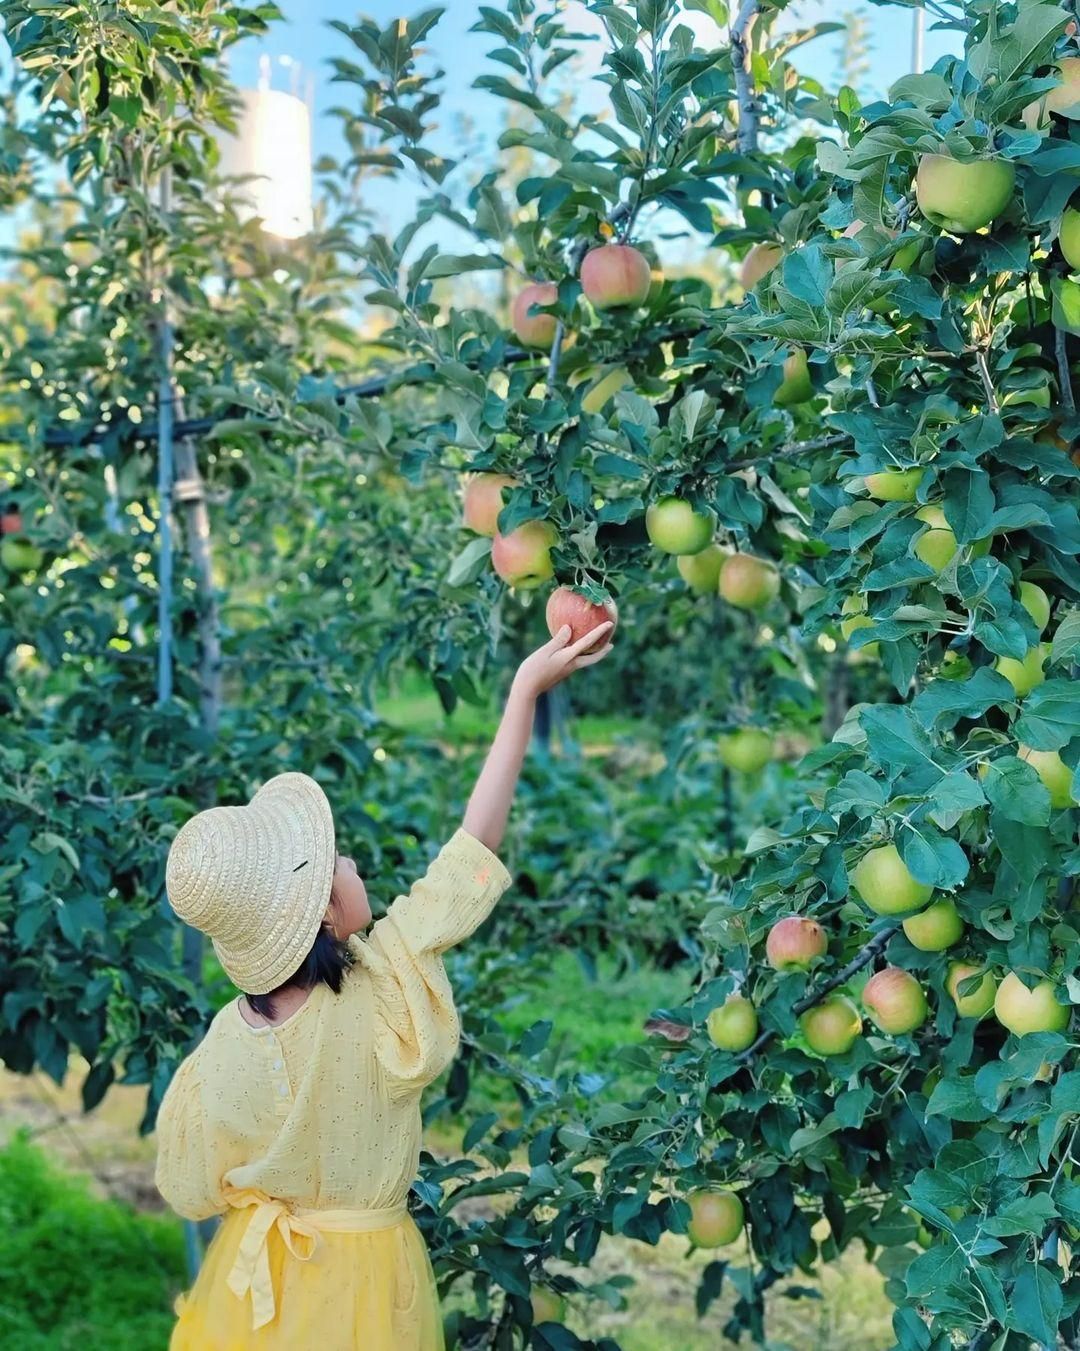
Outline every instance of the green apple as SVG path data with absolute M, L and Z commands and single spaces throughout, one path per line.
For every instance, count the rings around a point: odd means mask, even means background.
M 1072 793 L 1073 773 L 1057 752 L 1036 750 L 1020 744 L 1017 752 L 1018 758 L 1030 764 L 1036 771 L 1049 793 L 1051 806 L 1056 809 L 1064 809 L 1078 804 Z
M 1043 667 L 1045 659 L 1044 645 L 1037 645 L 1029 649 L 1023 660 L 1000 656 L 995 661 L 994 668 L 1012 684 L 1015 694 L 1019 699 L 1024 697 L 1045 680 Z
M 11 573 L 37 572 L 44 560 L 44 554 L 27 539 L 16 536 L 5 536 L 0 542 L 0 563 Z
M 581 407 L 584 412 L 592 414 L 599 414 L 614 395 L 631 383 L 631 375 L 624 366 L 617 366 L 604 372 L 590 387 L 582 399 Z
M 924 154 L 919 161 L 915 183 L 917 202 L 925 218 L 956 236 L 974 232 L 990 224 L 1011 201 L 1015 184 L 1015 167 L 1011 162 L 1000 160 L 959 161 L 948 155 Z
M 1008 972 L 997 989 L 994 1005 L 995 1016 L 1008 1030 L 1018 1036 L 1039 1032 L 1062 1032 L 1067 1028 L 1070 1018 L 1070 1008 L 1056 1001 L 1054 984 L 1049 980 L 1041 980 L 1030 990 L 1014 972 Z
M 785 407 L 805 402 L 812 398 L 814 392 L 805 351 L 801 349 L 793 349 L 783 364 L 783 380 L 773 397 L 774 406 Z
M 743 260 L 740 269 L 740 281 L 745 291 L 752 291 L 760 280 L 775 268 L 782 260 L 784 251 L 780 244 L 772 242 L 763 242 L 753 245 Z
M 726 557 L 721 567 L 718 590 L 722 599 L 739 609 L 754 611 L 764 608 L 774 600 L 780 590 L 780 576 L 775 566 L 770 562 L 748 554 L 736 552 Z
M 716 594 L 721 569 L 728 552 L 716 544 L 710 544 L 696 554 L 677 556 L 676 565 L 680 575 L 693 593 L 699 595 Z
M 851 874 L 851 881 L 862 900 L 875 913 L 885 915 L 905 914 L 923 908 L 934 893 L 932 888 L 915 880 L 901 858 L 895 845 L 889 844 L 867 851 Z
M 774 745 L 773 738 L 761 729 L 746 727 L 722 736 L 718 740 L 718 755 L 722 764 L 729 768 L 745 774 L 755 773 L 773 759 Z
M 724 1003 L 712 1009 L 707 1016 L 707 1031 L 713 1045 L 720 1049 L 732 1052 L 740 1052 L 747 1049 L 756 1039 L 758 1031 L 758 1020 L 754 1004 L 744 996 L 732 994 L 728 996 Z
M 937 572 L 941 572 L 955 556 L 957 549 L 956 536 L 947 522 L 943 509 L 935 505 L 927 505 L 915 513 L 917 519 L 927 523 L 929 528 L 916 538 L 913 551 L 917 557 Z
M 1021 604 L 1031 616 L 1040 634 L 1044 631 L 1049 621 L 1051 612 L 1051 604 L 1049 598 L 1043 589 L 1035 584 L 1027 581 L 1021 581 L 1019 588 L 1019 599 Z
M 1069 120 L 1080 119 L 1080 58 L 1061 58 L 1054 73 L 1060 75 L 1062 82 L 1025 107 L 1022 114 L 1024 125 L 1030 130 L 1036 130 L 1047 122 L 1051 113 Z
M 963 1017 L 983 1018 L 994 1007 L 997 983 L 992 973 L 977 965 L 961 961 L 954 961 L 949 964 L 946 981 L 946 988 L 956 1004 L 958 1013 Z M 964 980 L 978 976 L 981 972 L 982 980 L 970 994 L 959 994 L 959 987 Z
M 890 469 L 865 476 L 864 482 L 868 495 L 878 501 L 914 501 L 920 484 L 926 471 L 918 466 L 905 469 Z
M 872 975 L 863 989 L 862 1000 L 865 1009 L 880 1030 L 890 1035 L 900 1035 L 912 1032 L 924 1022 L 929 1012 L 924 992 L 916 979 L 906 970 L 890 966 Z
M 905 919 L 902 923 L 903 930 L 911 945 L 922 951 L 932 952 L 943 951 L 959 940 L 964 930 L 964 925 L 952 900 L 947 898 L 940 898 L 925 909 Z
M 844 641 L 849 641 L 853 633 L 861 628 L 872 627 L 873 621 L 866 612 L 867 601 L 865 596 L 854 594 L 846 598 L 842 607 L 842 615 L 849 616 L 840 622 L 840 631 Z M 873 642 L 852 650 L 851 657 L 857 661 L 876 659 L 880 654 L 880 643 Z
M 689 1193 L 686 1199 L 692 1211 L 687 1233 L 692 1243 L 699 1248 L 714 1248 L 734 1242 L 742 1232 L 744 1221 L 744 1209 L 740 1197 L 732 1192 L 700 1189 Z
M 659 549 L 673 555 L 692 555 L 700 553 L 711 541 L 715 522 L 711 515 L 696 512 L 689 502 L 669 494 L 649 506 L 646 513 L 646 530 L 651 543 Z
M 531 1291 L 531 1304 L 534 1324 L 551 1323 L 563 1323 L 566 1313 L 566 1301 L 564 1296 L 545 1287 L 537 1286 Z
M 1070 207 L 1063 214 L 1059 237 L 1059 244 L 1063 255 L 1070 266 L 1075 270 L 1080 270 L 1080 210 Z
M 850 999 L 838 994 L 830 994 L 820 1003 L 804 1012 L 799 1019 L 800 1027 L 809 1046 L 817 1053 L 825 1056 L 846 1054 L 854 1044 L 862 1030 L 862 1020 L 857 1008 Z

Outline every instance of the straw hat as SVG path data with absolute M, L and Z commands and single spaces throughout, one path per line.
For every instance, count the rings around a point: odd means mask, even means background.
M 263 784 L 247 806 L 214 807 L 197 814 L 182 827 L 169 850 L 165 883 L 170 904 L 182 920 L 208 935 L 227 974 L 244 993 L 265 994 L 283 983 L 297 970 L 313 945 L 329 902 L 336 857 L 334 823 L 324 790 L 311 778 L 301 773 L 284 773 Z

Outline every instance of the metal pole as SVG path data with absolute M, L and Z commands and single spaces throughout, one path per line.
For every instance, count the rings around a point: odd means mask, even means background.
M 161 286 L 161 314 L 159 324 L 158 456 L 159 540 L 159 632 L 157 698 L 160 705 L 165 703 L 172 697 L 172 603 L 173 569 L 171 523 L 173 488 L 173 438 L 174 416 L 172 366 L 174 341 L 167 280 Z M 160 207 L 163 217 L 170 210 L 171 200 L 170 170 L 167 166 L 162 172 L 160 187 Z
M 922 73 L 924 68 L 925 11 L 920 0 L 913 12 L 912 49 L 912 71 L 917 74 Z

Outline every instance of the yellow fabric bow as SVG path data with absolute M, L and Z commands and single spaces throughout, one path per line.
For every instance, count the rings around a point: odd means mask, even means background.
M 255 1331 L 272 1321 L 275 1315 L 275 1298 L 269 1262 L 268 1240 L 271 1229 L 276 1227 L 290 1253 L 300 1261 L 307 1261 L 312 1257 L 321 1239 L 314 1225 L 292 1212 L 285 1203 L 256 1190 L 227 1188 L 225 1194 L 230 1205 L 237 1208 L 254 1207 L 253 1212 L 245 1230 L 227 1281 L 229 1289 L 242 1300 L 250 1292 Z

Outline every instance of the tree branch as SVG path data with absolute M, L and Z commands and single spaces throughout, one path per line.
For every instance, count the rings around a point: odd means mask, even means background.
M 829 994 L 848 980 L 853 975 L 872 961 L 882 952 L 889 941 L 899 930 L 900 925 L 893 925 L 882 930 L 863 946 L 851 961 L 822 984 L 792 1006 L 793 1013 L 798 1016 L 820 1003 Z M 738 1058 L 741 1062 L 747 1062 L 757 1055 L 778 1033 L 770 1029 L 762 1033 Z
M 1062 404 L 1069 416 L 1076 415 L 1076 406 L 1067 354 L 1067 337 L 1065 331 L 1055 324 L 1055 352 L 1058 370 L 1059 390 Z
M 738 126 L 736 145 L 740 152 L 746 154 L 755 152 L 758 148 L 759 117 L 751 71 L 750 33 L 759 8 L 758 0 L 743 0 L 730 33 L 732 53 L 732 63 L 737 94 Z
M 1000 409 L 996 393 L 990 375 L 985 350 L 978 348 L 975 354 L 977 367 L 987 400 L 989 411 L 996 414 Z

